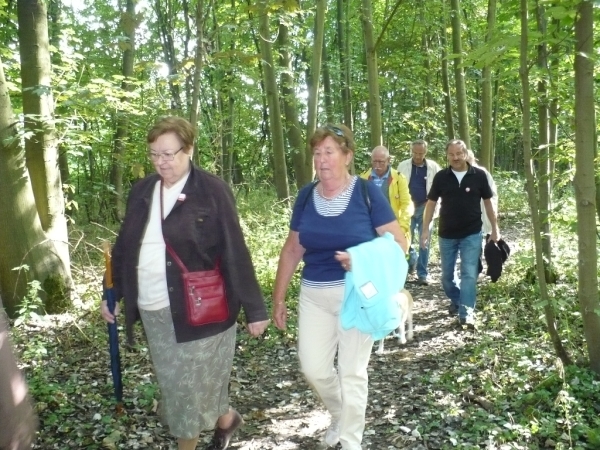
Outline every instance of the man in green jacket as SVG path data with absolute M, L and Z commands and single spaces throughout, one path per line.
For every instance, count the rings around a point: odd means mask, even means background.
M 368 170 L 361 174 L 361 178 L 371 181 L 381 188 L 384 195 L 387 198 L 406 237 L 408 242 L 410 242 L 410 222 L 413 211 L 412 204 L 407 181 L 404 176 L 391 167 L 390 163 L 391 159 L 388 149 L 383 146 L 378 146 L 373 149 L 371 156 L 372 169 Z

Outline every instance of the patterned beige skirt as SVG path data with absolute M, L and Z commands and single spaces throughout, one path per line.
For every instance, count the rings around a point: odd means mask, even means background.
M 220 334 L 191 342 L 177 343 L 169 307 L 155 311 L 139 310 L 149 345 L 153 365 L 161 393 L 161 398 L 159 412 L 163 425 L 168 426 L 170 433 L 177 438 L 190 439 L 197 437 L 203 431 L 213 429 L 219 416 L 229 412 L 228 385 L 233 362 L 236 334 L 235 325 Z

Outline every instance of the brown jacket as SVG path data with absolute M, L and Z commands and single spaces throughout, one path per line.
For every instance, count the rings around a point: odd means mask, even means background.
M 21 450 L 30 449 L 37 429 L 37 419 L 33 410 L 27 391 L 27 386 L 23 377 L 17 366 L 12 350 L 8 329 L 8 325 L 0 298 L 0 450 Z
M 193 166 L 179 200 L 165 219 L 162 232 L 189 271 L 213 269 L 218 260 L 225 283 L 230 315 L 226 322 L 195 327 L 187 324 L 180 269 L 166 251 L 166 272 L 170 304 L 177 342 L 185 342 L 215 335 L 231 327 L 235 322 L 242 306 L 248 323 L 268 320 L 266 308 L 239 222 L 234 198 L 228 185 L 221 179 L 199 168 Z M 124 298 L 128 339 L 131 343 L 133 324 L 139 319 L 137 267 L 141 244 L 148 219 L 155 184 L 161 178 L 154 173 L 134 185 L 129 196 L 127 212 L 113 250 L 113 279 L 117 299 Z

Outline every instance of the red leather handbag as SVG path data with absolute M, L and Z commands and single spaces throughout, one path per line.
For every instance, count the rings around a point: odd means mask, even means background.
M 182 271 L 182 277 L 184 296 L 187 312 L 187 321 L 189 325 L 196 326 L 226 321 L 229 317 L 229 310 L 225 292 L 225 285 L 221 273 L 219 264 L 212 270 L 189 272 L 186 267 L 168 243 L 166 243 L 167 250 L 171 255 Z

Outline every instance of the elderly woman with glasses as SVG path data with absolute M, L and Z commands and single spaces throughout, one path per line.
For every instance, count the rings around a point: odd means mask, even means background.
M 334 446 L 339 442 L 344 450 L 360 450 L 365 423 L 368 388 L 367 368 L 373 342 L 372 337 L 355 328 L 343 329 L 339 319 L 344 292 L 345 272 L 351 269 L 351 261 L 346 249 L 372 240 L 379 235 L 390 232 L 403 251 L 407 251 L 407 243 L 388 201 L 377 186 L 350 174 L 348 170 L 355 148 L 352 132 L 344 125 L 329 126 L 316 129 L 310 140 L 317 180 L 300 190 L 293 209 L 289 233 L 280 254 L 273 296 L 273 316 L 276 326 L 281 329 L 286 328 L 287 311 L 285 302 L 287 287 L 300 261 L 304 260 L 299 301 L 298 322 L 298 353 L 302 372 L 321 399 L 331 416 L 331 423 L 323 438 L 327 445 Z M 338 371 L 333 367 L 337 352 Z
M 215 429 L 213 438 L 206 450 L 222 450 L 227 448 L 234 432 L 243 422 L 241 415 L 229 406 L 228 385 L 233 360 L 236 335 L 236 320 L 241 308 L 245 311 L 248 330 L 253 337 L 262 334 L 268 323 L 266 309 L 240 225 L 233 196 L 227 184 L 217 177 L 195 166 L 191 161 L 196 130 L 187 120 L 177 117 L 167 117 L 158 121 L 147 134 L 148 153 L 156 172 L 134 185 L 129 196 L 126 214 L 113 250 L 113 281 L 117 299 L 124 298 L 126 328 L 129 340 L 132 341 L 134 323 L 141 317 L 161 394 L 160 418 L 177 439 L 178 450 L 194 450 L 201 431 Z M 188 319 L 180 266 L 167 248 L 166 242 L 190 272 L 219 268 L 224 281 L 229 314 L 224 320 L 193 326 Z M 111 313 L 103 300 L 100 312 L 106 321 L 113 323 L 119 309 Z

